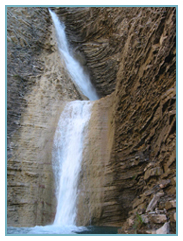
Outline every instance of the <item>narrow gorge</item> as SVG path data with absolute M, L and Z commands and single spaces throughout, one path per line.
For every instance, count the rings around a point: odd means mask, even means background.
M 7 227 L 29 227 L 50 225 L 55 221 L 58 200 L 56 195 L 57 191 L 53 162 L 54 139 L 57 132 L 59 120 L 64 114 L 68 105 L 74 102 L 73 111 L 78 108 L 77 102 L 88 103 L 92 102 L 90 117 L 87 121 L 87 126 L 83 127 L 87 135 L 83 139 L 82 159 L 77 182 L 77 193 L 75 222 L 78 227 L 91 225 L 100 226 L 118 227 L 118 234 L 176 234 L 176 228 L 176 7 L 50 7 L 50 9 L 43 7 L 7 7 L 7 162 Z M 74 62 L 69 58 L 63 39 L 59 44 L 58 37 L 58 32 L 53 22 L 50 11 L 58 16 L 58 20 L 64 24 L 66 36 L 73 53 Z M 94 95 L 90 96 L 77 82 L 83 74 L 85 84 L 90 78 Z M 72 126 L 71 120 L 65 117 L 62 122 Z M 81 70 L 77 76 L 70 74 L 81 67 Z M 83 110 L 83 117 L 87 118 L 87 112 Z M 60 131 L 66 131 L 66 127 L 62 126 Z M 62 139 L 61 145 L 67 141 Z

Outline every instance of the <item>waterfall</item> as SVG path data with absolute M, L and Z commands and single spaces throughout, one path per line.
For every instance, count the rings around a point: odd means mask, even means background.
M 90 110 L 92 103 L 88 101 L 73 101 L 66 104 L 65 108 L 62 113 L 57 127 L 54 140 L 53 151 L 53 168 L 55 176 L 56 184 L 57 189 L 56 190 L 57 204 L 58 202 L 54 224 L 58 226 L 71 225 L 75 225 L 76 211 L 77 187 L 78 180 L 82 158 L 83 144 L 83 140 L 85 136 L 86 126 L 90 118 Z
M 49 9 L 56 31 L 57 41 L 58 48 L 62 58 L 63 58 L 67 69 L 70 75 L 72 80 L 78 89 L 90 100 L 97 100 L 98 98 L 96 91 L 90 81 L 90 79 L 88 75 L 84 72 L 83 68 L 79 62 L 74 58 L 72 52 L 69 47 L 65 32 L 65 27 L 63 23 L 61 23 L 59 19 L 55 13 Z
M 57 226 L 62 226 L 75 225 L 77 212 L 76 208 L 77 194 L 77 186 L 82 159 L 83 143 L 86 134 L 87 124 L 90 118 L 90 110 L 92 105 L 92 101 L 80 101 L 78 100 L 67 103 L 62 113 L 55 133 L 52 156 L 53 167 L 55 178 L 56 190 L 57 204 L 57 208 L 54 223 Z M 83 69 L 79 62 L 75 60 L 69 47 L 66 37 L 64 24 L 60 22 L 56 14 L 49 9 L 56 31 L 58 48 L 62 59 L 64 59 L 66 67 L 74 83 L 85 96 L 89 98 L 89 100 L 96 100 L 98 97 L 94 88 L 91 83 L 88 75 L 84 73 Z

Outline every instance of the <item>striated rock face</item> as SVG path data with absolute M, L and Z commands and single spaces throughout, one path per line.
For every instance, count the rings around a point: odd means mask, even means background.
M 127 37 L 127 19 L 123 19 L 123 15 L 126 11 L 126 8 L 100 8 L 95 7 L 91 8 L 60 8 L 54 9 L 66 26 L 66 31 L 70 42 L 75 49 L 76 56 L 82 54 L 85 60 L 84 63 L 90 74 L 91 80 L 94 84 L 98 92 L 99 96 L 105 96 L 112 93 L 114 91 L 116 82 L 116 77 L 120 60 L 120 53 Z
M 143 213 L 154 195 L 161 190 L 161 182 L 168 181 L 170 185 L 164 187 L 164 194 L 156 204 L 156 208 L 162 209 L 162 200 L 175 198 L 175 180 L 176 135 L 176 62 L 176 17 L 175 8 L 58 8 L 57 12 L 66 25 L 69 38 L 72 44 L 80 50 L 84 56 L 94 82 L 101 95 L 110 94 L 115 89 L 113 96 L 112 121 L 108 128 L 114 128 L 113 144 L 109 159 L 107 163 L 108 175 L 113 179 L 102 185 L 99 177 L 98 182 L 101 189 L 101 198 L 111 202 L 106 201 L 104 206 L 96 204 L 96 208 L 93 212 L 98 209 L 98 214 L 90 215 L 91 219 L 97 216 L 93 223 L 104 225 L 118 225 L 123 223 L 130 214 L 129 212 L 136 213 Z M 93 154 L 94 165 L 101 163 L 99 155 Z M 102 150 L 106 150 L 106 144 L 103 139 L 95 137 L 100 143 L 102 139 Z M 99 175 L 90 164 L 90 173 L 93 169 L 96 183 Z M 87 204 L 89 208 L 97 203 L 100 198 L 96 197 L 96 202 Z M 171 231 L 175 232 L 175 223 L 171 223 Z M 171 213 L 167 213 L 167 218 L 170 219 Z M 105 196 L 102 190 L 105 185 Z M 113 62 L 115 67 L 110 70 Z M 93 197 L 92 193 L 88 201 Z M 134 204 L 140 200 L 140 204 Z M 111 193 L 111 189 L 116 190 Z
M 175 199 L 176 191 L 174 179 L 176 175 L 176 45 L 175 8 L 158 9 L 152 13 L 156 20 L 151 30 L 148 26 L 148 21 L 152 18 L 149 16 L 146 24 L 141 32 L 145 37 L 145 33 L 149 33 L 144 42 L 144 47 L 137 50 L 135 55 L 133 52 L 136 46 L 136 39 L 141 41 L 145 38 L 137 38 L 136 33 L 130 35 L 125 47 L 126 52 L 124 52 L 117 76 L 116 96 L 114 98 L 116 103 L 114 115 L 116 128 L 115 129 L 114 142 L 111 162 L 115 175 L 115 182 L 118 187 L 119 193 L 116 197 L 117 201 L 122 207 L 127 203 L 124 198 L 129 194 L 132 206 L 128 205 L 128 209 L 134 209 L 133 214 L 144 212 L 153 195 L 163 188 L 164 194 L 160 199 L 159 204 L 166 199 Z M 133 203 L 145 196 L 144 200 L 140 206 L 133 206 Z M 136 28 L 134 23 L 138 20 L 133 19 L 131 27 L 131 33 Z M 170 223 L 171 232 L 175 232 L 175 222 Z M 169 185 L 161 187 L 161 185 L 165 180 L 169 180 Z M 133 185 L 126 187 L 130 179 L 133 179 Z M 168 212 L 166 217 L 171 218 L 171 212 Z M 163 206 L 157 204 L 157 208 L 161 210 Z
M 99 225 L 103 225 L 104 222 L 103 218 L 106 217 L 105 223 L 110 225 L 111 215 L 114 216 L 114 209 L 112 214 L 110 210 L 114 203 L 115 202 L 111 202 L 111 198 L 108 193 L 112 196 L 116 189 L 111 184 L 113 177 L 109 172 L 110 154 L 112 146 L 113 140 L 113 129 L 110 124 L 111 118 L 111 113 L 113 102 L 113 94 L 94 102 L 92 109 L 92 114 L 89 123 L 88 127 L 87 138 L 85 139 L 84 146 L 81 175 L 78 187 L 79 191 L 78 200 L 78 204 L 77 225 L 85 225 L 87 226 L 91 224 Z
M 54 29 L 46 8 L 8 8 L 7 15 L 7 38 L 8 42 L 7 51 L 7 70 L 8 74 L 7 83 L 7 87 L 8 91 L 7 96 L 7 146 L 8 150 L 7 175 L 7 189 L 8 195 L 7 199 L 8 225 L 13 226 L 29 226 L 49 224 L 53 221 L 55 214 L 55 201 L 54 182 L 52 170 L 52 147 L 53 139 L 58 120 L 65 101 L 81 98 L 70 79 L 61 61 L 57 50 Z
M 92 80 L 102 98 L 94 103 L 84 153 L 79 188 L 77 225 L 86 225 L 90 224 L 122 226 L 118 233 L 175 233 L 176 223 L 176 74 L 176 8 L 166 8 L 108 8 L 89 7 L 87 8 L 52 8 L 66 24 L 66 30 L 70 43 L 75 51 L 75 55 L 83 64 L 90 74 Z M 8 8 L 8 144 L 8 219 L 9 225 L 25 225 L 45 224 L 51 222 L 55 213 L 54 185 L 51 167 L 51 145 L 58 118 L 65 102 L 72 99 L 81 99 L 59 59 L 55 43 L 55 34 L 46 8 Z M 26 24 L 21 21 L 30 22 Z

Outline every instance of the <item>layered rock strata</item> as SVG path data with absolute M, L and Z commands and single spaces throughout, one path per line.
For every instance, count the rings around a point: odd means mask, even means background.
M 52 8 L 66 25 L 66 31 L 71 45 L 75 50 L 75 56 L 85 65 L 100 96 L 108 96 L 97 101 L 94 105 L 90 122 L 79 186 L 80 194 L 78 201 L 78 225 L 85 225 L 89 224 L 122 226 L 118 233 L 176 233 L 176 80 L 176 9 L 172 7 L 124 8 L 101 8 Z M 53 194 L 53 180 L 51 168 L 51 144 L 58 117 L 62 109 L 60 101 L 80 98 L 62 65 L 58 64 L 58 55 L 53 45 L 53 40 L 51 23 L 46 8 L 10 8 L 8 20 L 8 26 L 13 26 L 13 13 L 20 29 L 22 13 L 25 19 L 30 19 L 29 14 L 40 20 L 39 14 L 43 14 L 41 20 L 36 26 L 46 25 L 46 32 L 37 29 L 37 38 L 42 44 L 38 51 L 31 52 L 30 57 L 26 57 L 29 52 L 29 46 L 39 46 L 34 39 L 35 32 L 24 25 L 17 41 L 13 33 L 8 30 L 8 88 L 11 94 L 8 98 L 8 116 L 9 159 L 8 164 L 10 168 L 8 172 L 8 213 L 10 225 L 27 225 L 44 224 L 51 221 L 54 215 L 55 205 Z M 33 78 L 22 74 L 18 76 L 13 70 L 20 72 L 19 68 L 24 65 L 16 65 L 16 59 L 22 59 L 28 74 L 35 72 L 29 67 L 41 62 L 43 70 Z M 22 57 L 21 53 L 24 49 L 19 43 L 23 33 L 31 36 L 31 44 L 27 45 Z M 44 164 L 44 173 L 49 173 L 47 178 L 43 175 L 42 160 L 50 163 L 47 170 Z M 20 89 L 26 95 L 19 101 L 17 94 Z M 44 183 L 45 189 L 40 186 L 36 190 L 30 183 L 36 185 Z M 35 208 L 39 209 L 39 214 L 31 216 Z M 19 131 L 15 120 L 21 120 L 20 124 Z M 30 126 L 29 118 L 35 122 L 34 126 Z M 39 204 L 32 204 L 36 196 Z M 34 127 L 44 124 L 45 129 Z M 20 117 L 11 113 L 15 109 Z M 50 210 L 45 202 L 48 198 L 50 206 Z M 20 206 L 21 200 L 27 200 Z M 30 211 L 23 215 L 28 207 Z M 18 101 L 14 109 L 14 101 Z M 47 148 L 47 154 L 42 154 Z M 25 187 L 19 187 L 24 183 Z M 45 218 L 42 217 L 45 210 Z M 32 177 L 30 172 L 35 173 Z
M 128 206 L 135 215 L 144 213 L 149 203 L 155 194 L 159 193 L 163 189 L 162 195 L 154 207 L 152 211 L 156 208 L 166 213 L 166 220 L 170 222 L 170 232 L 175 232 L 175 219 L 171 216 L 175 214 L 175 209 L 166 209 L 164 204 L 165 200 L 172 201 L 176 199 L 176 187 L 175 183 L 176 173 L 176 17 L 174 8 L 165 8 L 153 13 L 153 17 L 160 16 L 150 30 L 147 22 L 142 31 L 141 34 L 149 31 L 148 37 L 144 42 L 144 46 L 134 54 L 133 51 L 136 47 L 136 41 L 145 39 L 138 38 L 136 34 L 137 29 L 134 21 L 132 19 L 131 32 L 130 37 L 125 46 L 126 52 L 124 52 L 117 76 L 116 98 L 115 96 L 116 105 L 114 115 L 116 126 L 115 131 L 113 151 L 111 161 L 114 160 L 113 164 L 117 179 L 113 181 L 119 186 L 119 195 L 117 195 L 117 200 L 122 206 L 128 202 L 122 199 L 130 193 L 132 207 Z M 132 179 L 133 185 L 126 188 L 123 182 L 125 172 L 128 176 L 126 182 Z M 157 223 L 152 221 L 152 225 L 147 228 L 154 229 L 160 228 Z M 134 203 L 140 200 L 143 201 L 138 204 Z M 162 185 L 167 181 L 168 185 Z M 124 169 L 128 168 L 128 172 Z
M 129 215 L 141 215 L 146 209 L 153 196 L 161 191 L 161 183 L 168 181 L 170 185 L 163 187 L 163 194 L 153 209 L 157 208 L 164 212 L 163 200 L 174 200 L 176 196 L 175 180 L 176 174 L 176 15 L 175 8 L 64 8 L 55 10 L 65 22 L 68 35 L 73 46 L 78 45 L 77 49 L 81 51 L 92 74 L 94 82 L 102 95 L 111 93 L 115 87 L 113 98 L 113 112 L 112 123 L 114 130 L 113 145 L 108 166 L 109 177 L 113 177 L 105 187 L 105 199 L 110 201 L 111 205 L 106 202 L 106 206 L 100 207 L 100 214 L 93 224 L 110 225 L 122 225 Z M 166 212 L 166 220 L 171 220 L 170 227 L 170 232 L 175 232 L 175 219 L 170 217 L 176 213 L 174 208 Z M 106 73 L 113 58 L 117 69 L 114 79 Z M 162 223 L 152 222 L 151 229 L 158 229 Z M 94 155 L 96 163 L 100 163 L 99 158 Z M 141 199 L 139 206 L 134 203 Z M 114 188 L 114 192 L 110 193 L 110 188 Z M 132 233 L 136 229 L 131 225 Z M 112 49 L 112 43 L 117 44 Z M 102 191 L 101 181 L 98 181 Z M 99 78 L 101 82 L 97 82 Z M 93 170 L 93 166 L 89 168 Z
M 111 195 L 115 191 L 115 187 L 109 186 L 114 176 L 108 173 L 110 161 L 110 154 L 112 146 L 113 140 L 114 131 L 111 125 L 111 121 L 113 100 L 113 94 L 94 102 L 92 107 L 92 111 L 90 121 L 89 121 L 87 134 L 85 138 L 82 164 L 79 184 L 78 187 L 77 224 L 82 225 L 88 226 L 92 224 L 99 225 L 99 226 L 103 224 L 102 216 L 106 215 L 107 220 L 106 224 L 110 225 L 110 219 L 111 213 L 109 210 L 113 204 L 110 200 L 109 191 Z M 108 210 L 107 214 L 102 213 Z M 115 216 L 114 209 L 112 214 Z

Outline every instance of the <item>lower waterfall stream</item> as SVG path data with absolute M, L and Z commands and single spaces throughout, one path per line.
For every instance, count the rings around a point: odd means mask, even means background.
M 55 215 L 54 225 L 58 226 L 69 225 L 75 225 L 76 213 L 77 186 L 81 163 L 82 159 L 83 141 L 85 134 L 85 128 L 90 117 L 90 110 L 92 103 L 87 101 L 72 101 L 66 105 L 64 110 L 61 115 L 55 135 L 54 141 L 53 152 L 53 167 L 56 183 L 57 190 L 56 191 L 57 203 L 56 217 Z
M 55 13 L 49 10 L 56 30 L 58 47 L 61 57 L 64 59 L 67 70 L 76 86 L 90 101 L 79 101 L 79 100 L 68 102 L 62 112 L 55 134 L 53 146 L 52 157 L 53 170 L 55 179 L 57 206 L 55 219 L 52 225 L 43 226 L 27 227 L 18 228 L 14 227 L 8 227 L 8 234 L 70 234 L 85 233 L 94 234 L 98 233 L 115 234 L 117 233 L 117 228 L 107 227 L 76 227 L 76 221 L 77 211 L 76 207 L 77 199 L 77 185 L 82 161 L 83 141 L 87 133 L 87 125 L 90 118 L 90 114 L 92 105 L 92 101 L 99 99 L 94 88 L 91 83 L 88 76 L 84 72 L 80 65 L 72 56 L 69 49 L 64 29 L 64 26 L 59 20 Z

